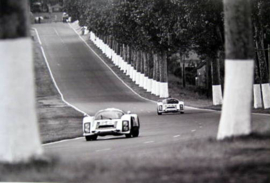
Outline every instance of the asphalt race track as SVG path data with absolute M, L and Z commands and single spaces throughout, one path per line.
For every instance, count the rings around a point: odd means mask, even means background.
M 141 125 L 140 136 L 137 138 L 132 138 L 128 139 L 124 136 L 116 137 L 112 136 L 98 137 L 97 141 L 91 142 L 86 142 L 84 138 L 81 138 L 48 144 L 44 146 L 45 152 L 59 155 L 65 160 L 69 160 L 73 159 L 78 161 L 93 157 L 107 157 L 113 153 L 112 161 L 118 161 L 122 155 L 131 152 L 146 154 L 151 152 L 151 147 L 158 147 L 166 149 L 170 145 L 183 141 L 192 139 L 215 138 L 217 134 L 218 124 L 220 116 L 220 112 L 196 109 L 185 107 L 185 114 L 170 114 L 158 116 L 156 112 L 156 103 L 145 100 L 135 94 L 120 81 L 110 70 L 85 44 L 68 24 L 60 23 L 53 23 L 51 24 L 40 24 L 34 26 L 37 30 L 48 61 L 55 80 L 65 99 L 67 101 L 81 110 L 91 115 L 93 115 L 97 110 L 106 108 L 113 107 L 139 114 Z M 269 120 L 269 116 L 263 115 L 253 115 L 253 122 L 261 122 Z

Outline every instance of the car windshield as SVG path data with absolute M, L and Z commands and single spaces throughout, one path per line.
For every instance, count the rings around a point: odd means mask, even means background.
M 178 100 L 176 99 L 167 99 L 162 102 L 165 104 L 178 104 Z
M 124 114 L 123 112 L 119 111 L 101 111 L 103 112 L 99 112 L 95 115 L 95 119 L 97 120 L 110 119 L 120 119 Z

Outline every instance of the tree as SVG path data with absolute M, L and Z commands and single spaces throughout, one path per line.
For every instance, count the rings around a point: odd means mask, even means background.
M 0 85 L 1 87 L 0 94 L 2 98 L 0 105 L 0 162 L 13 162 L 29 161 L 33 158 L 42 156 L 42 149 L 37 122 L 37 117 L 35 105 L 35 92 L 32 51 L 32 43 L 29 31 L 30 22 L 29 17 L 28 0 L 13 1 L 15 0 L 3 0 L 1 3 L 1 13 L 0 20 L 1 24 L 0 31 L 0 55 L 1 59 L 0 66 Z
M 267 65 L 267 55 L 265 42 L 265 38 L 270 25 L 268 21 L 269 13 L 270 15 L 269 10 L 270 2 L 265 0 L 256 0 L 252 1 L 252 15 L 254 35 L 254 39 L 256 51 L 256 62 L 255 79 L 254 94 L 255 102 L 258 100 L 257 104 L 255 103 L 255 107 L 263 107 L 259 104 L 263 104 L 264 108 L 270 108 L 270 92 L 269 75 L 269 71 Z M 261 93 L 262 95 L 262 99 L 264 100 L 261 100 Z
M 224 0 L 225 28 L 225 52 L 226 56 L 225 85 L 224 101 L 217 137 L 219 139 L 224 139 L 226 138 L 250 134 L 251 130 L 251 112 L 252 90 L 253 81 L 254 59 L 254 54 L 252 35 L 251 15 L 250 0 Z
M 224 22 L 223 13 L 223 5 L 221 0 L 205 0 L 203 1 L 199 0 L 190 0 L 192 1 L 183 2 L 186 4 L 185 8 L 187 13 L 186 16 L 187 27 L 188 31 L 191 35 L 189 36 L 192 43 L 192 49 L 198 53 L 200 57 L 205 57 L 207 62 L 207 69 L 211 72 L 212 76 L 210 81 L 210 91 L 208 91 L 208 95 L 212 94 L 213 102 L 214 105 L 222 104 L 222 89 L 221 85 L 220 64 L 220 60 L 224 57 L 220 57 L 220 56 L 224 49 L 224 33 L 223 26 Z M 212 88 L 211 86 L 212 82 Z

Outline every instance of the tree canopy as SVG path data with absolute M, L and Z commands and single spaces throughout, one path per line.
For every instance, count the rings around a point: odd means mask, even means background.
M 139 50 L 147 51 L 175 53 L 180 51 L 184 53 L 190 50 L 195 50 L 199 56 L 211 58 L 212 60 L 216 58 L 218 51 L 224 51 L 224 13 L 222 0 L 146 0 L 66 0 L 65 7 L 67 12 L 71 15 L 73 20 L 79 20 L 80 24 L 86 26 L 97 35 L 108 36 L 113 37 L 118 43 L 128 45 Z M 266 38 L 270 37 L 269 24 L 268 18 L 270 13 L 268 0 L 253 0 L 253 26 L 264 25 L 260 28 L 266 33 Z M 255 22 L 260 21 L 260 24 Z

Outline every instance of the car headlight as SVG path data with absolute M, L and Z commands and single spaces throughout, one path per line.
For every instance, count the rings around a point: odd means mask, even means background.
M 123 126 L 128 126 L 128 121 L 123 121 Z
M 122 124 L 122 131 L 129 131 L 129 121 L 123 121 Z
M 90 123 L 84 123 L 84 132 L 86 133 L 90 133 Z
M 184 107 L 181 103 L 180 105 L 180 109 L 183 110 L 184 108 Z

